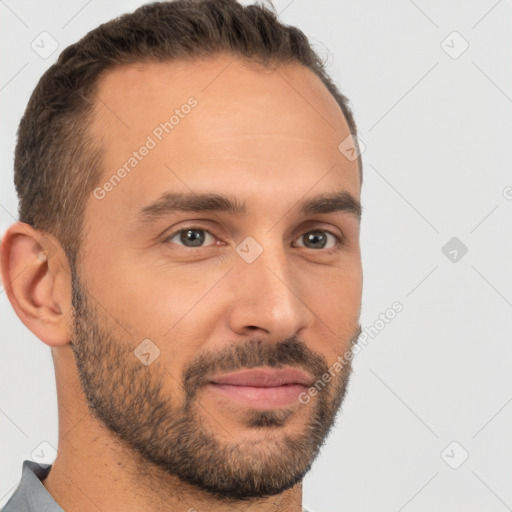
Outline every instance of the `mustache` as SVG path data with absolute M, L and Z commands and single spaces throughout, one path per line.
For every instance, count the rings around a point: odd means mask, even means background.
M 291 337 L 281 342 L 275 343 L 269 343 L 259 339 L 252 339 L 240 344 L 230 345 L 219 351 L 205 353 L 195 358 L 191 364 L 184 369 L 182 381 L 188 399 L 192 398 L 201 386 L 203 386 L 212 375 L 221 372 L 230 372 L 243 369 L 250 369 L 258 367 L 267 366 L 274 368 L 282 368 L 284 365 L 303 369 L 318 378 L 330 369 L 326 359 L 313 351 L 303 342 L 296 337 Z

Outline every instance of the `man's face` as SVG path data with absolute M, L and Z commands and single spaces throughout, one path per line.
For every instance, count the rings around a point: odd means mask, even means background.
M 350 202 L 321 202 L 308 210 L 303 203 L 320 195 L 346 193 L 358 201 L 360 185 L 357 162 L 347 160 L 337 149 L 350 131 L 335 101 L 315 75 L 302 66 L 280 66 L 275 70 L 252 68 L 229 56 L 211 60 L 138 65 L 111 70 L 99 83 L 92 133 L 104 148 L 104 173 L 98 189 L 89 197 L 85 215 L 86 233 L 72 291 L 75 310 L 73 346 L 80 378 L 91 411 L 128 447 L 145 461 L 186 482 L 224 498 L 243 499 L 280 493 L 302 480 L 334 422 L 349 380 L 350 363 L 331 368 L 351 347 L 359 332 L 362 278 L 359 242 L 359 220 Z M 227 196 L 245 209 L 235 213 L 224 208 L 208 209 L 219 202 L 208 200 L 193 209 L 170 208 L 160 201 L 168 194 Z M 303 381 L 291 374 L 284 384 L 242 381 L 218 384 L 222 376 L 253 368 L 263 373 L 286 369 L 302 371 Z M 304 391 L 331 369 L 332 379 L 306 401 Z

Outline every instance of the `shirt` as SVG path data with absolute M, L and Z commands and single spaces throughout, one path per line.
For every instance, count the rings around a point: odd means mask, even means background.
M 41 482 L 50 472 L 51 466 L 43 466 L 31 460 L 24 460 L 22 468 L 22 476 L 17 488 L 4 507 L 1 512 L 64 512 L 62 508 L 57 504 Z
M 0 512 L 65 512 L 55 501 L 41 482 L 49 473 L 51 469 L 51 465 L 44 467 L 34 461 L 28 460 L 24 460 L 22 468 L 22 475 L 21 480 L 17 488 L 4 507 Z M 308 510 L 303 508 L 303 512 L 308 512 Z

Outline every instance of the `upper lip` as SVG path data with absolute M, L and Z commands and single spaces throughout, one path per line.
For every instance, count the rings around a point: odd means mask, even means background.
M 210 381 L 216 384 L 225 384 L 243 386 L 268 387 L 272 387 L 293 384 L 299 384 L 305 386 L 311 386 L 313 382 L 312 376 L 300 370 L 290 368 L 286 369 L 264 369 L 260 368 L 256 369 L 244 370 L 211 378 Z

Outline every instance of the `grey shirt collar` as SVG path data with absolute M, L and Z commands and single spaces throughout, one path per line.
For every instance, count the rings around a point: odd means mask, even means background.
M 47 476 L 51 469 L 51 465 L 47 466 L 43 466 L 31 460 L 24 460 L 22 468 L 22 475 L 20 483 L 11 497 L 1 512 L 64 512 L 48 492 L 41 481 Z

